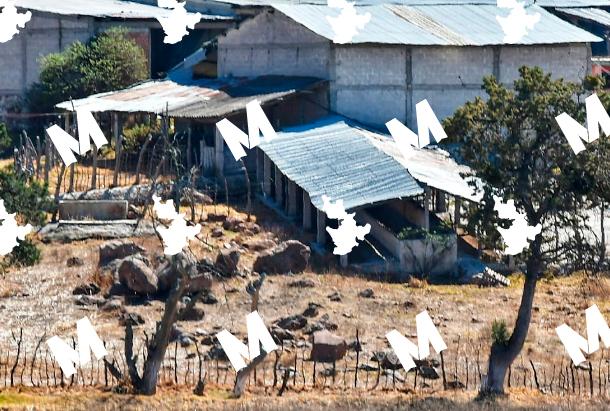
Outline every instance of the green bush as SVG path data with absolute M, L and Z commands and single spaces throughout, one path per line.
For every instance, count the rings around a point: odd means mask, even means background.
M 0 123 L 0 155 L 7 155 L 12 151 L 13 143 L 6 126 L 4 123 Z
M 76 42 L 60 53 L 53 53 L 43 57 L 40 62 L 41 66 L 40 80 L 32 85 L 27 94 L 27 104 L 32 111 L 45 112 L 53 111 L 55 104 L 71 99 L 82 98 L 92 94 L 110 91 L 127 87 L 148 77 L 148 62 L 143 49 L 134 41 L 126 36 L 126 30 L 115 28 L 96 36 L 87 44 Z
M 494 320 L 492 324 L 492 343 L 499 345 L 507 345 L 508 341 L 510 337 L 508 331 L 506 323 L 504 320 Z
M 19 245 L 13 249 L 13 251 L 9 254 L 8 261 L 8 265 L 28 266 L 32 266 L 36 264 L 40 261 L 41 252 L 39 248 L 29 239 L 25 239 L 24 241 L 19 242 Z
M 432 226 L 429 231 L 422 227 L 406 226 L 398 233 L 397 237 L 399 240 L 420 239 L 425 239 L 429 237 L 434 237 L 440 239 L 445 236 L 454 232 L 450 224 L 442 220 L 439 224 Z
M 0 198 L 4 201 L 4 205 L 8 213 L 17 213 L 16 220 L 23 225 L 27 223 L 37 226 L 45 224 L 47 217 L 47 213 L 52 212 L 55 207 L 54 202 L 49 198 L 47 186 L 41 184 L 22 175 L 18 175 L 9 169 L 0 170 Z M 27 239 L 20 242 L 18 246 L 6 257 L 2 263 L 3 267 L 14 265 L 28 266 L 36 264 L 40 259 L 40 250 L 31 240 Z
M 34 180 L 29 180 L 23 175 L 18 175 L 11 170 L 0 170 L 0 198 L 4 200 L 4 204 L 8 213 L 17 213 L 19 218 L 25 223 L 29 223 L 35 226 L 40 226 L 45 224 L 47 217 L 47 213 L 54 211 L 55 205 L 49 196 L 48 191 L 48 187 Z
M 141 124 L 137 124 L 132 127 L 123 129 L 123 148 L 125 152 L 132 153 L 138 153 L 141 147 L 149 135 L 155 135 L 160 132 L 160 128 L 156 125 Z

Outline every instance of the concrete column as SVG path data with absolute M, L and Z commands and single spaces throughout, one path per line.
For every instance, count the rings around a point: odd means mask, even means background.
M 259 148 L 255 148 L 256 162 L 256 175 L 257 185 L 260 187 L 263 181 L 264 177 L 264 152 Z
M 261 151 L 263 156 L 263 191 L 266 196 L 271 196 L 271 186 L 273 178 L 272 177 L 273 166 L 269 157 L 265 153 Z
M 326 242 L 326 216 L 324 212 L 319 210 L 317 210 L 317 232 L 316 241 L 320 244 L 324 245 Z
M 312 204 L 310 200 L 309 194 L 304 190 L 303 191 L 303 195 L 302 199 L 303 203 L 303 217 L 302 221 L 303 227 L 305 230 L 309 230 L 312 228 L 311 209 Z
M 425 188 L 424 203 L 424 229 L 429 230 L 430 226 L 429 210 L 430 208 L 430 199 L 431 195 L 429 186 Z
M 215 172 L 217 177 L 224 177 L 224 140 L 220 132 L 216 126 L 215 128 Z
M 292 180 L 287 180 L 287 189 L 288 187 L 286 210 L 289 216 L 296 216 L 298 208 L 297 203 L 297 186 Z
M 280 170 L 276 165 L 275 167 L 275 200 L 278 205 L 281 205 L 283 201 L 283 194 L 282 178 L 282 174 Z
M 348 266 L 348 255 L 346 254 L 340 256 L 340 266 L 344 268 Z
M 461 214 L 461 198 L 455 196 L 454 220 L 454 229 L 458 228 L 460 224 Z
M 435 208 L 437 212 L 443 212 L 447 211 L 446 208 L 446 196 L 444 192 L 440 190 L 436 190 L 436 201 Z

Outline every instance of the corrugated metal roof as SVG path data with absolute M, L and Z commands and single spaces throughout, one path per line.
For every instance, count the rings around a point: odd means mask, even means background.
M 408 6 L 387 4 L 370 6 L 355 6 L 359 14 L 371 13 L 371 21 L 353 37 L 351 44 L 364 43 L 400 44 L 417 45 L 473 45 L 477 46 L 505 44 L 504 39 L 505 35 L 495 16 L 508 16 L 508 11 L 489 4 L 429 5 Z M 535 28 L 522 38 L 518 44 L 551 44 L 602 41 L 599 37 L 566 22 L 535 4 L 527 8 L 530 13 L 539 13 L 541 17 Z M 337 17 L 340 11 L 322 5 L 300 4 L 273 4 L 273 7 L 310 30 L 330 40 L 336 36 L 325 16 Z
M 483 188 L 480 180 L 470 177 L 464 177 L 472 173 L 470 168 L 464 165 L 460 165 L 450 156 L 448 152 L 432 146 L 421 149 L 417 148 L 413 148 L 412 154 L 407 160 L 402 154 L 396 142 L 391 138 L 383 137 L 372 135 L 371 137 L 374 144 L 386 153 L 390 155 L 402 164 L 417 181 L 459 197 L 467 199 L 471 201 L 478 202 L 481 200 L 482 192 L 476 194 L 474 188 L 469 184 L 469 180 L 475 182 L 478 188 Z
M 332 116 L 308 125 L 292 128 L 278 133 L 278 137 L 269 142 L 264 142 L 259 146 L 285 175 L 308 193 L 314 206 L 321 210 L 323 206 L 322 196 L 327 194 L 333 201 L 342 199 L 346 210 L 365 205 L 401 197 L 409 197 L 423 193 L 423 189 L 401 164 L 393 158 L 376 147 L 367 136 L 368 131 L 348 123 L 345 118 Z
M 79 109 L 85 109 L 91 112 L 164 113 L 167 107 L 170 116 L 180 118 L 214 118 L 223 117 L 244 109 L 247 103 L 256 99 L 262 104 L 290 95 L 323 82 L 323 80 L 307 77 L 264 76 L 253 79 L 235 79 L 223 81 L 213 80 L 198 80 L 183 84 L 168 80 L 149 81 L 121 90 L 93 95 L 82 99 L 74 100 L 74 108 Z M 71 111 L 73 106 L 69 100 L 55 105 L 61 109 Z
M 110 0 L 15 0 L 14 3 L 16 7 L 42 12 L 64 15 L 79 15 L 103 18 L 142 19 L 154 19 L 158 17 L 168 17 L 171 12 L 171 10 L 150 5 L 136 3 L 128 1 Z M 207 15 L 202 15 L 202 19 L 207 20 L 223 20 L 232 19 L 233 17 L 218 15 Z
M 603 25 L 610 26 L 610 14 L 606 11 L 600 9 L 594 8 L 557 8 L 556 10 L 560 12 L 597 22 Z
M 461 5 L 465 4 L 476 5 L 496 5 L 498 0 L 352 0 L 352 2 L 359 6 L 371 5 L 394 4 L 411 6 L 412 5 Z M 534 4 L 544 7 L 585 7 L 610 6 L 610 0 L 535 0 L 525 0 L 526 5 Z M 243 6 L 269 6 L 277 4 L 285 4 L 298 5 L 309 4 L 326 5 L 328 0 L 213 0 L 217 3 L 222 3 Z

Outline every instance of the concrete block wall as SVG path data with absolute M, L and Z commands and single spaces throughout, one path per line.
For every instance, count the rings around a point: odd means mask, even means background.
M 90 38 L 94 31 L 93 19 L 67 16 L 59 16 L 50 14 L 34 12 L 32 18 L 20 32 L 8 42 L 0 44 L 0 96 L 19 95 L 34 82 L 38 80 L 40 69 L 39 59 L 46 54 L 60 51 L 77 40 L 84 41 Z
M 254 76 L 268 74 L 301 75 L 314 76 L 330 80 L 330 106 L 333 111 L 385 130 L 385 123 L 393 118 L 397 118 L 412 128 L 416 128 L 416 104 L 427 98 L 439 120 L 452 115 L 458 107 L 484 93 L 481 88 L 483 76 L 494 75 L 508 86 L 518 77 L 518 68 L 524 65 L 541 67 L 555 77 L 577 82 L 590 72 L 590 46 L 586 44 L 565 44 L 555 45 L 460 47 L 432 46 L 370 45 L 338 45 L 312 32 L 279 12 L 263 12 L 219 39 L 219 76 Z
M 326 79 L 329 78 L 330 55 L 330 42 L 291 20 L 279 12 L 262 12 L 253 18 L 242 23 L 239 29 L 228 32 L 225 36 L 221 36 L 218 41 L 218 69 L 219 77 L 234 76 L 282 75 L 299 76 L 312 76 Z

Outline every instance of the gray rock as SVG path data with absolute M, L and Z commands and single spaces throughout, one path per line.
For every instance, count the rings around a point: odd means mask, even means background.
M 46 243 L 54 242 L 67 243 L 74 241 L 80 241 L 90 239 L 116 239 L 138 237 L 154 235 L 155 232 L 151 221 L 142 221 L 136 226 L 136 221 L 132 220 L 119 220 L 115 221 L 63 221 L 59 223 L 51 223 L 44 226 L 38 233 L 41 240 Z
M 125 326 L 129 323 L 133 326 L 137 326 L 140 325 L 145 324 L 145 320 L 144 319 L 140 314 L 132 312 L 123 312 L 119 317 L 119 321 L 120 325 Z
M 307 324 L 307 320 L 303 315 L 298 314 L 290 316 L 281 318 L 276 321 L 277 326 L 283 329 L 292 331 L 297 330 L 304 328 Z
M 141 260 L 133 257 L 126 257 L 122 262 L 118 270 L 119 279 L 121 283 L 127 287 L 132 291 L 142 295 L 151 294 L 155 294 L 158 290 L 158 279 L 154 272 Z
M 244 242 L 243 246 L 251 251 L 258 252 L 276 247 L 277 244 L 272 240 L 268 239 L 252 239 Z
M 174 283 L 176 278 L 176 274 L 171 267 L 171 263 L 163 263 L 157 270 L 156 274 L 158 281 L 158 292 L 166 292 L 170 290 Z M 212 279 L 209 273 L 199 271 L 199 275 L 191 278 L 185 292 L 192 294 L 211 288 L 212 283 Z
M 288 284 L 289 287 L 304 288 L 313 288 L 317 285 L 313 280 L 309 279 L 301 279 L 292 282 Z
M 374 291 L 370 288 L 366 288 L 368 289 L 363 290 L 358 293 L 358 296 L 364 298 L 374 298 Z
M 114 260 L 121 259 L 136 254 L 145 252 L 146 250 L 132 241 L 130 240 L 114 240 L 102 244 L 99 249 L 99 265 L 103 266 Z
M 223 274 L 228 277 L 233 276 L 236 272 L 240 257 L 240 252 L 235 248 L 231 248 L 229 249 L 224 249 L 220 250 L 217 256 L 216 261 L 216 268 Z
M 212 230 L 211 237 L 216 238 L 222 237 L 224 235 L 224 231 L 222 228 L 218 227 L 217 227 Z
M 308 264 L 311 253 L 311 249 L 298 241 L 294 240 L 289 240 L 280 244 L 272 249 L 261 252 L 254 263 L 253 270 L 260 273 L 264 272 L 268 274 L 274 273 L 279 274 L 291 272 L 298 273 L 304 271 Z
M 506 287 L 510 286 L 510 280 L 504 276 L 494 271 L 487 267 L 483 271 L 472 276 L 468 281 L 468 283 L 478 285 L 482 287 L 495 287 L 502 286 Z
M 99 286 L 95 283 L 91 282 L 89 283 L 81 284 L 75 287 L 72 292 L 73 295 L 93 295 L 97 294 L 101 291 Z
M 342 299 L 341 294 L 337 291 L 336 291 L 329 295 L 328 296 L 329 300 L 334 302 L 338 302 L 342 301 Z
M 423 365 L 417 368 L 420 375 L 424 378 L 429 379 L 438 379 L 440 378 L 435 368 L 429 366 Z
M 178 320 L 181 321 L 202 321 L 205 315 L 204 309 L 196 305 L 190 308 L 185 308 L 178 313 Z
M 123 305 L 122 301 L 118 298 L 111 298 L 99 307 L 101 311 L 106 312 L 118 311 L 123 309 Z
M 308 317 L 315 317 L 319 314 L 319 310 L 317 309 L 321 308 L 321 305 L 311 302 L 307 305 L 309 306 L 304 310 L 303 315 L 303 316 Z
M 239 225 L 244 223 L 244 220 L 238 217 L 234 216 L 230 216 L 225 219 L 223 223 L 223 228 L 226 230 L 233 231 L 237 231 L 237 228 Z
M 102 297 L 93 296 L 89 295 L 79 295 L 75 297 L 74 301 L 76 305 L 83 306 L 90 306 L 94 305 L 98 306 L 103 304 L 106 300 Z
M 84 266 L 84 260 L 78 257 L 70 257 L 67 261 L 66 263 L 68 267 Z
M 333 334 L 326 330 L 318 331 L 313 334 L 313 344 L 311 352 L 311 360 L 318 362 L 326 362 L 330 363 L 335 362 L 343 358 L 347 351 L 347 345 L 344 339 Z

